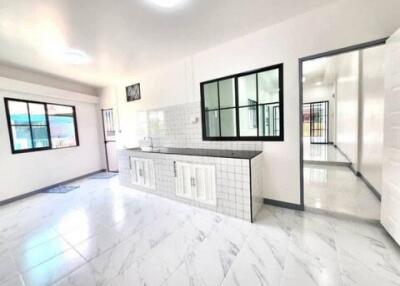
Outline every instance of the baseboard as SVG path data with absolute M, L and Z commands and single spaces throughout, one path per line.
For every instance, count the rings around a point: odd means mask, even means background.
M 325 215 L 333 217 L 340 219 L 350 220 L 358 222 L 370 223 L 371 224 L 380 225 L 380 221 L 375 219 L 372 219 L 364 218 L 349 214 L 336 212 L 328 210 L 311 207 L 305 207 L 305 211 L 317 214 Z
M 304 211 L 304 206 L 297 204 L 290 203 L 276 200 L 268 199 L 264 198 L 264 204 L 266 204 L 279 207 L 291 209 L 295 210 L 299 210 Z
M 91 176 L 95 174 L 100 173 L 105 171 L 105 169 L 102 169 L 97 171 L 85 174 L 81 176 L 77 177 L 61 182 L 48 186 L 41 188 L 25 194 L 14 197 L 1 201 L 0 202 L 0 206 L 1 206 L 12 203 L 16 201 L 21 200 L 26 198 L 43 192 L 49 189 L 54 188 L 58 186 L 70 183 L 74 181 L 82 179 Z
M 372 193 L 376 196 L 379 201 L 381 201 L 382 198 L 381 195 L 373 185 L 372 187 L 372 184 L 367 180 L 365 176 L 363 176 L 363 174 L 359 172 L 356 173 L 358 173 L 358 177 L 360 177 L 367 186 Z
M 321 161 L 307 160 L 303 160 L 304 164 L 313 165 L 322 165 L 327 166 L 325 165 L 332 166 L 342 166 L 347 167 L 351 166 L 351 163 L 349 162 L 344 162 L 326 161 Z

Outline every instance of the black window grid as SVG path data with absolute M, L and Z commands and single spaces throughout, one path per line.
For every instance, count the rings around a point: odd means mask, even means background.
M 79 140 L 75 106 L 60 104 L 44 102 L 11 98 L 4 98 L 7 121 L 8 128 L 10 141 L 11 150 L 13 154 L 32 152 L 47 150 L 64 149 L 66 148 L 77 147 L 79 146 Z M 75 139 L 76 144 L 74 146 L 60 147 L 55 148 L 52 146 L 50 126 L 49 120 L 49 116 L 55 116 L 53 115 L 49 115 L 47 105 L 64 106 L 72 108 L 74 123 Z M 29 124 L 12 124 L 11 119 L 9 107 L 9 102 L 24 102 L 27 106 L 27 110 L 28 120 Z M 29 127 L 30 133 L 31 144 L 32 148 L 20 149 L 18 150 L 15 148 L 13 136 L 12 127 Z M 32 124 L 31 114 L 29 105 L 30 103 L 35 104 L 39 104 L 44 106 L 46 124 Z M 38 127 L 36 126 L 46 127 L 47 132 L 48 147 L 35 147 L 34 141 L 33 128 L 31 127 Z
M 200 83 L 201 93 L 202 128 L 203 140 L 208 141 L 284 141 L 284 117 L 283 112 L 284 108 L 283 97 L 283 64 L 279 64 L 277 65 L 271 66 L 247 72 L 216 79 Z M 278 68 L 279 76 L 279 101 L 271 103 L 259 103 L 259 94 L 258 81 L 259 73 L 270 70 L 273 70 Z M 265 105 L 271 105 L 273 104 L 279 104 L 279 116 L 278 114 L 279 127 L 274 128 L 280 133 L 276 136 L 260 136 L 260 128 L 259 123 L 260 119 L 259 114 L 259 107 Z M 239 102 L 238 79 L 243 76 L 249 75 L 254 74 L 256 75 L 256 104 L 246 105 L 239 106 Z M 248 108 L 251 107 L 256 107 L 257 136 L 240 136 L 240 117 L 239 112 L 240 108 Z M 221 108 L 220 101 L 220 91 L 219 82 L 228 79 L 234 79 L 235 106 L 231 107 L 225 107 Z M 236 136 L 222 136 L 221 125 L 221 110 L 226 110 L 229 109 L 236 109 Z M 217 84 L 218 108 L 206 109 L 205 102 L 204 85 L 216 82 Z M 219 129 L 219 136 L 207 136 L 207 118 L 206 114 L 213 111 L 218 111 Z

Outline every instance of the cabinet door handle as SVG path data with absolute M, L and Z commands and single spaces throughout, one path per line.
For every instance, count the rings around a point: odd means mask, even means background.
M 139 176 L 141 176 L 142 178 L 143 174 L 143 169 L 139 169 Z
M 196 183 L 195 185 L 195 178 L 191 178 L 191 186 L 195 187 Z
M 174 177 L 177 177 L 177 172 L 176 161 L 174 161 L 173 164 L 174 173 Z

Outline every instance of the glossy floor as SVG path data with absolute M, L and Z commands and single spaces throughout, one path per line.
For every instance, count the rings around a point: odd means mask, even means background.
M 304 183 L 305 203 L 306 207 L 310 207 L 355 216 L 366 219 L 379 220 L 380 216 L 380 202 L 361 179 L 353 174 L 349 168 L 344 166 L 338 166 L 318 165 L 304 164 Z
M 339 152 L 337 148 L 336 148 L 331 144 L 311 144 L 306 142 L 303 144 L 304 160 L 307 161 L 328 162 L 349 164 L 350 162 Z
M 379 225 L 341 220 L 320 215 L 264 206 L 257 222 L 253 224 L 118 186 L 116 177 L 108 180 L 86 180 L 79 182 L 80 189 L 64 194 L 43 194 L 0 208 L 0 254 L 0 285 L 55 285 L 59 286 L 76 285 L 86 286 L 99 285 L 131 286 L 136 285 L 286 285 L 374 285 L 387 286 L 400 285 L 400 250 Z

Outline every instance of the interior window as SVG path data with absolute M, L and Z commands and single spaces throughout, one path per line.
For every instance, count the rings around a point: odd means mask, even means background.
M 254 71 L 243 73 L 201 83 L 203 127 L 203 140 L 250 140 L 283 141 L 283 64 L 279 64 Z

